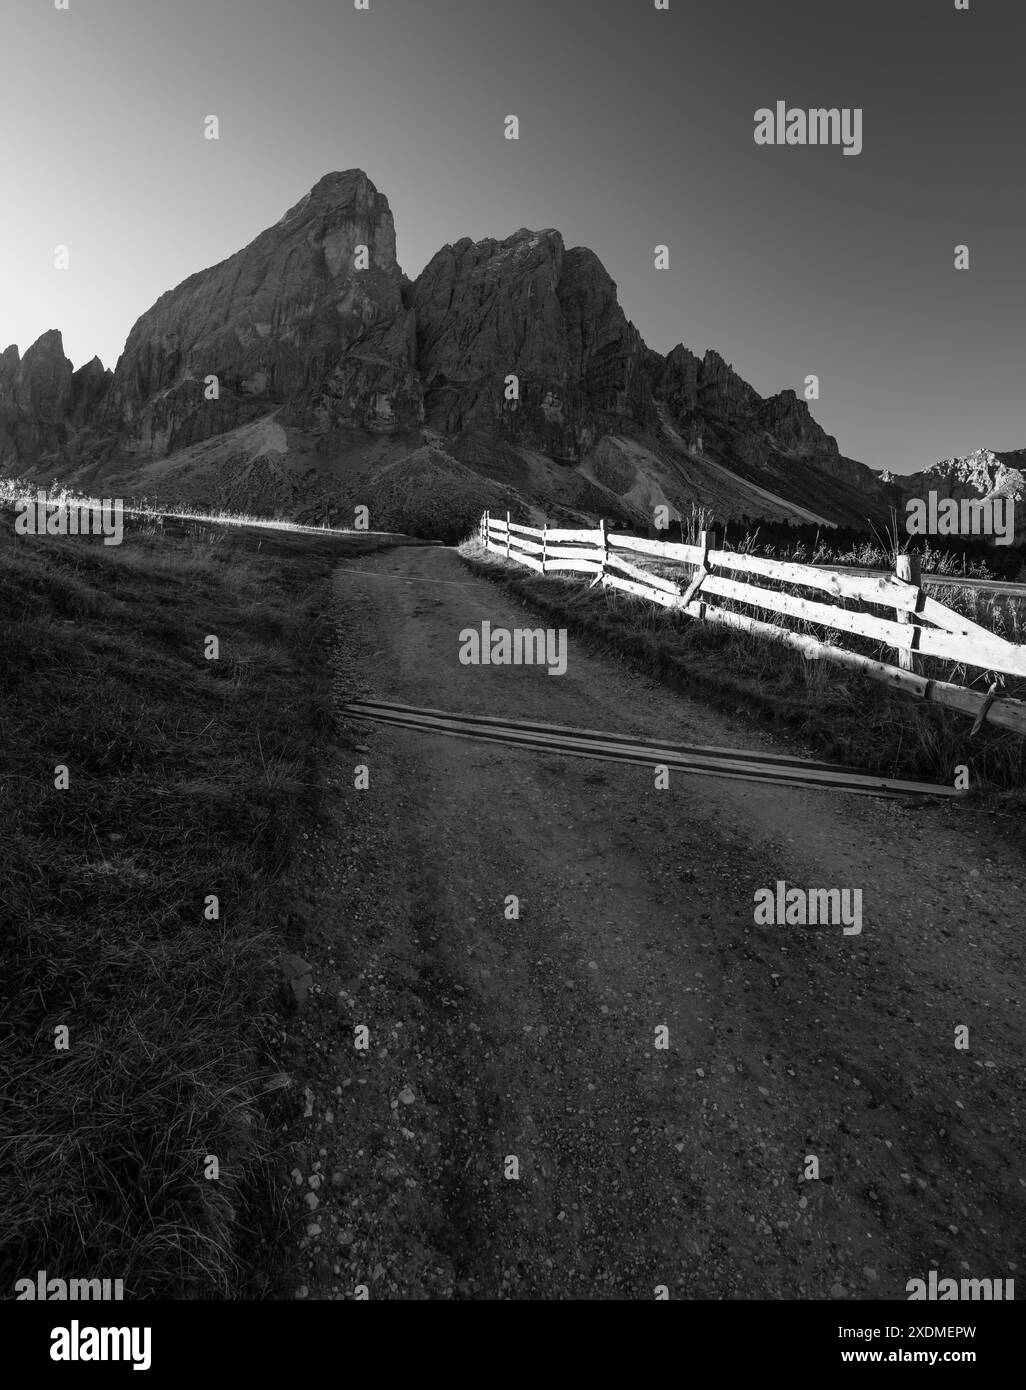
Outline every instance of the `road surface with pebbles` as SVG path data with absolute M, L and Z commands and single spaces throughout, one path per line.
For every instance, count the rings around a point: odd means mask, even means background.
M 945 804 L 920 805 L 680 774 L 656 791 L 653 770 L 447 738 L 343 718 L 343 751 L 304 863 L 310 998 L 290 1027 L 292 1066 L 306 1109 L 293 1189 L 300 1239 L 292 1293 L 305 1298 L 556 1299 L 669 1298 L 904 1299 L 912 1277 L 1014 1277 L 1024 1225 L 1021 1074 L 1024 858 L 981 813 Z M 469 626 L 537 627 L 536 619 L 444 549 L 398 549 L 344 563 L 336 573 L 339 700 L 371 698 L 707 744 L 797 752 L 570 640 L 566 675 L 549 677 L 544 667 L 460 665 L 460 631 Z M 863 929 L 754 925 L 754 892 L 781 879 L 790 886 L 863 888 Z M 969 1050 L 955 1048 L 958 1025 L 968 1026 Z M 357 790 L 357 765 L 368 767 L 369 787 Z

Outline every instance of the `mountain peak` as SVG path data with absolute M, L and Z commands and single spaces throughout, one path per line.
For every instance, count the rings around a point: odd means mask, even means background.
M 505 238 L 503 244 L 526 240 L 535 241 L 554 239 L 562 241 L 561 234 L 555 228 L 546 228 L 535 230 L 526 227 L 522 227 L 509 236 Z
M 309 191 L 279 219 L 275 226 L 279 228 L 287 225 L 308 210 L 319 215 L 335 210 L 354 208 L 372 208 L 379 213 L 389 214 L 388 199 L 380 193 L 364 171 L 358 168 L 329 172 L 316 181 Z
M 50 353 L 63 355 L 63 340 L 60 329 L 53 328 L 42 333 L 39 337 L 26 351 L 26 358 L 29 353 L 35 354 Z
M 326 194 L 332 196 L 364 185 L 374 193 L 378 191 L 366 173 L 361 168 L 353 168 L 348 170 L 328 172 L 315 182 L 310 191 L 311 196 Z
M 523 227 L 502 238 L 485 237 L 475 241 L 467 237 L 454 244 L 455 247 L 469 247 L 476 251 L 483 250 L 492 255 L 500 255 L 510 251 L 515 252 L 525 249 L 533 249 L 543 244 L 556 246 L 561 252 L 564 245 L 561 235 L 557 230 L 550 228 L 536 230 Z

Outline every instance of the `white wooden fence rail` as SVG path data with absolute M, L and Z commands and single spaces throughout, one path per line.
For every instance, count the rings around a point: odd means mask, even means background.
M 1026 701 L 997 697 L 998 680 L 985 692 L 921 675 L 921 657 L 931 657 L 992 673 L 1026 678 L 1026 646 L 1010 642 L 928 596 L 922 588 L 916 557 L 899 557 L 895 575 L 861 575 L 712 548 L 711 533 L 702 532 L 697 545 L 677 544 L 607 532 L 603 522 L 596 529 L 533 528 L 485 513 L 480 520 L 479 539 L 486 549 L 541 574 L 578 573 L 593 575 L 593 582 L 702 619 L 754 633 L 799 649 L 809 659 L 823 658 L 858 669 L 909 694 L 974 716 L 1026 736 Z M 879 661 L 808 634 L 709 601 L 718 597 L 766 614 L 776 614 L 874 640 L 897 652 L 897 665 Z M 895 616 L 843 606 L 745 581 L 737 575 L 774 580 L 838 600 L 886 609 Z M 686 567 L 680 578 L 655 572 L 637 563 L 637 556 L 675 568 Z

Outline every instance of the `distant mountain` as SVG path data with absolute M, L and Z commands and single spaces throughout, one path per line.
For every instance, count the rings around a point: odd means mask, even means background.
M 611 518 L 647 524 L 656 505 L 707 504 L 720 520 L 750 517 L 861 525 L 885 520 L 903 485 L 843 456 L 792 390 L 763 399 L 714 351 L 699 357 L 680 344 L 665 357 L 649 349 L 619 306 L 615 284 L 591 250 L 566 247 L 558 231 L 521 229 L 503 240 L 460 241 L 442 248 L 412 283 L 396 264 L 394 224 L 387 200 L 359 169 L 326 175 L 286 215 L 234 255 L 165 293 L 134 325 L 113 374 L 95 360 L 73 373 L 57 331 L 48 332 L 21 357 L 13 346 L 0 357 L 0 472 L 46 481 L 54 478 L 107 494 L 216 505 L 312 520 L 349 520 L 354 505 L 369 505 L 372 527 L 427 526 L 439 513 L 469 524 L 484 506 L 537 519 Z
M 979 449 L 967 455 L 942 460 L 919 472 L 903 476 L 887 472 L 881 473 L 881 481 L 896 491 L 903 516 L 906 501 L 912 498 L 927 500 L 932 491 L 939 501 L 950 498 L 956 501 L 984 499 L 1007 498 L 1014 504 L 1015 539 L 1020 543 L 1026 540 L 1026 450 L 996 452 L 988 449 Z

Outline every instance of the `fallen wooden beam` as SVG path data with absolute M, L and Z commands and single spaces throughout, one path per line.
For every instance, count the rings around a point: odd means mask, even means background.
M 841 790 L 860 794 L 892 796 L 923 795 L 958 797 L 965 795 L 952 786 L 904 781 L 794 760 L 788 763 L 766 759 L 755 753 L 722 749 L 679 751 L 641 741 L 632 742 L 576 731 L 550 734 L 512 722 L 425 711 L 378 702 L 353 701 L 341 707 L 345 713 L 404 728 L 454 737 L 463 737 L 556 754 L 604 759 L 653 767 L 661 765 L 675 771 L 827 790 Z

